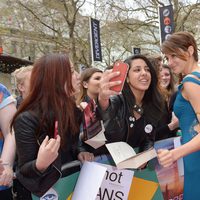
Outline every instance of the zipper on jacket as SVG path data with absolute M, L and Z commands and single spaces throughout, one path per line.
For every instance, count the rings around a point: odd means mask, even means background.
M 130 134 L 129 122 L 127 118 L 126 119 L 128 129 L 126 139 L 127 144 L 128 143 L 128 139 Z

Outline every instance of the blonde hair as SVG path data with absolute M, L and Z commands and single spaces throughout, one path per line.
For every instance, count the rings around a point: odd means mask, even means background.
M 12 74 L 14 78 L 15 82 L 15 86 L 16 85 L 23 83 L 23 80 L 24 82 L 26 76 L 26 72 L 28 72 L 32 71 L 33 67 L 34 66 L 31 65 L 27 66 L 26 67 L 24 66 L 20 68 L 15 70 Z

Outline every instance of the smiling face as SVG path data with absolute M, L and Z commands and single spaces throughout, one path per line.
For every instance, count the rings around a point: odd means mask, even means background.
M 176 32 L 171 35 L 168 39 L 164 41 L 161 47 L 161 50 L 165 57 L 168 62 L 168 65 L 172 70 L 175 74 L 181 74 L 185 75 L 189 73 L 196 67 L 198 59 L 198 50 L 196 42 L 194 38 L 190 33 L 186 32 Z
M 171 76 L 170 72 L 168 68 L 165 68 L 161 67 L 160 72 L 160 84 L 163 88 L 167 88 L 169 85 L 171 80 Z
M 168 65 L 175 74 L 179 74 L 184 73 L 184 72 L 188 65 L 188 60 L 184 60 L 179 57 L 174 53 L 172 54 L 165 54 L 165 57 L 168 63 Z
M 149 88 L 151 81 L 151 77 L 150 70 L 146 63 L 143 59 L 138 58 L 138 59 L 133 60 L 131 63 L 130 69 L 128 74 L 127 81 L 133 93 L 135 92 L 133 91 L 139 91 L 144 92 Z

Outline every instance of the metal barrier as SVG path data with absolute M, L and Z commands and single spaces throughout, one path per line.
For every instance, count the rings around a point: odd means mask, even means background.
M 72 161 L 63 165 L 62 164 L 61 171 L 63 172 L 68 169 L 73 167 L 77 167 L 81 166 L 81 162 L 77 160 L 73 160 L 75 161 Z

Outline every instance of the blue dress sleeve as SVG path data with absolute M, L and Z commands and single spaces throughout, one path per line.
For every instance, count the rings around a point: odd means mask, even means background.
M 3 84 L 0 84 L 0 109 L 1 109 L 7 105 L 11 103 L 16 102 L 16 101 L 7 89 Z

